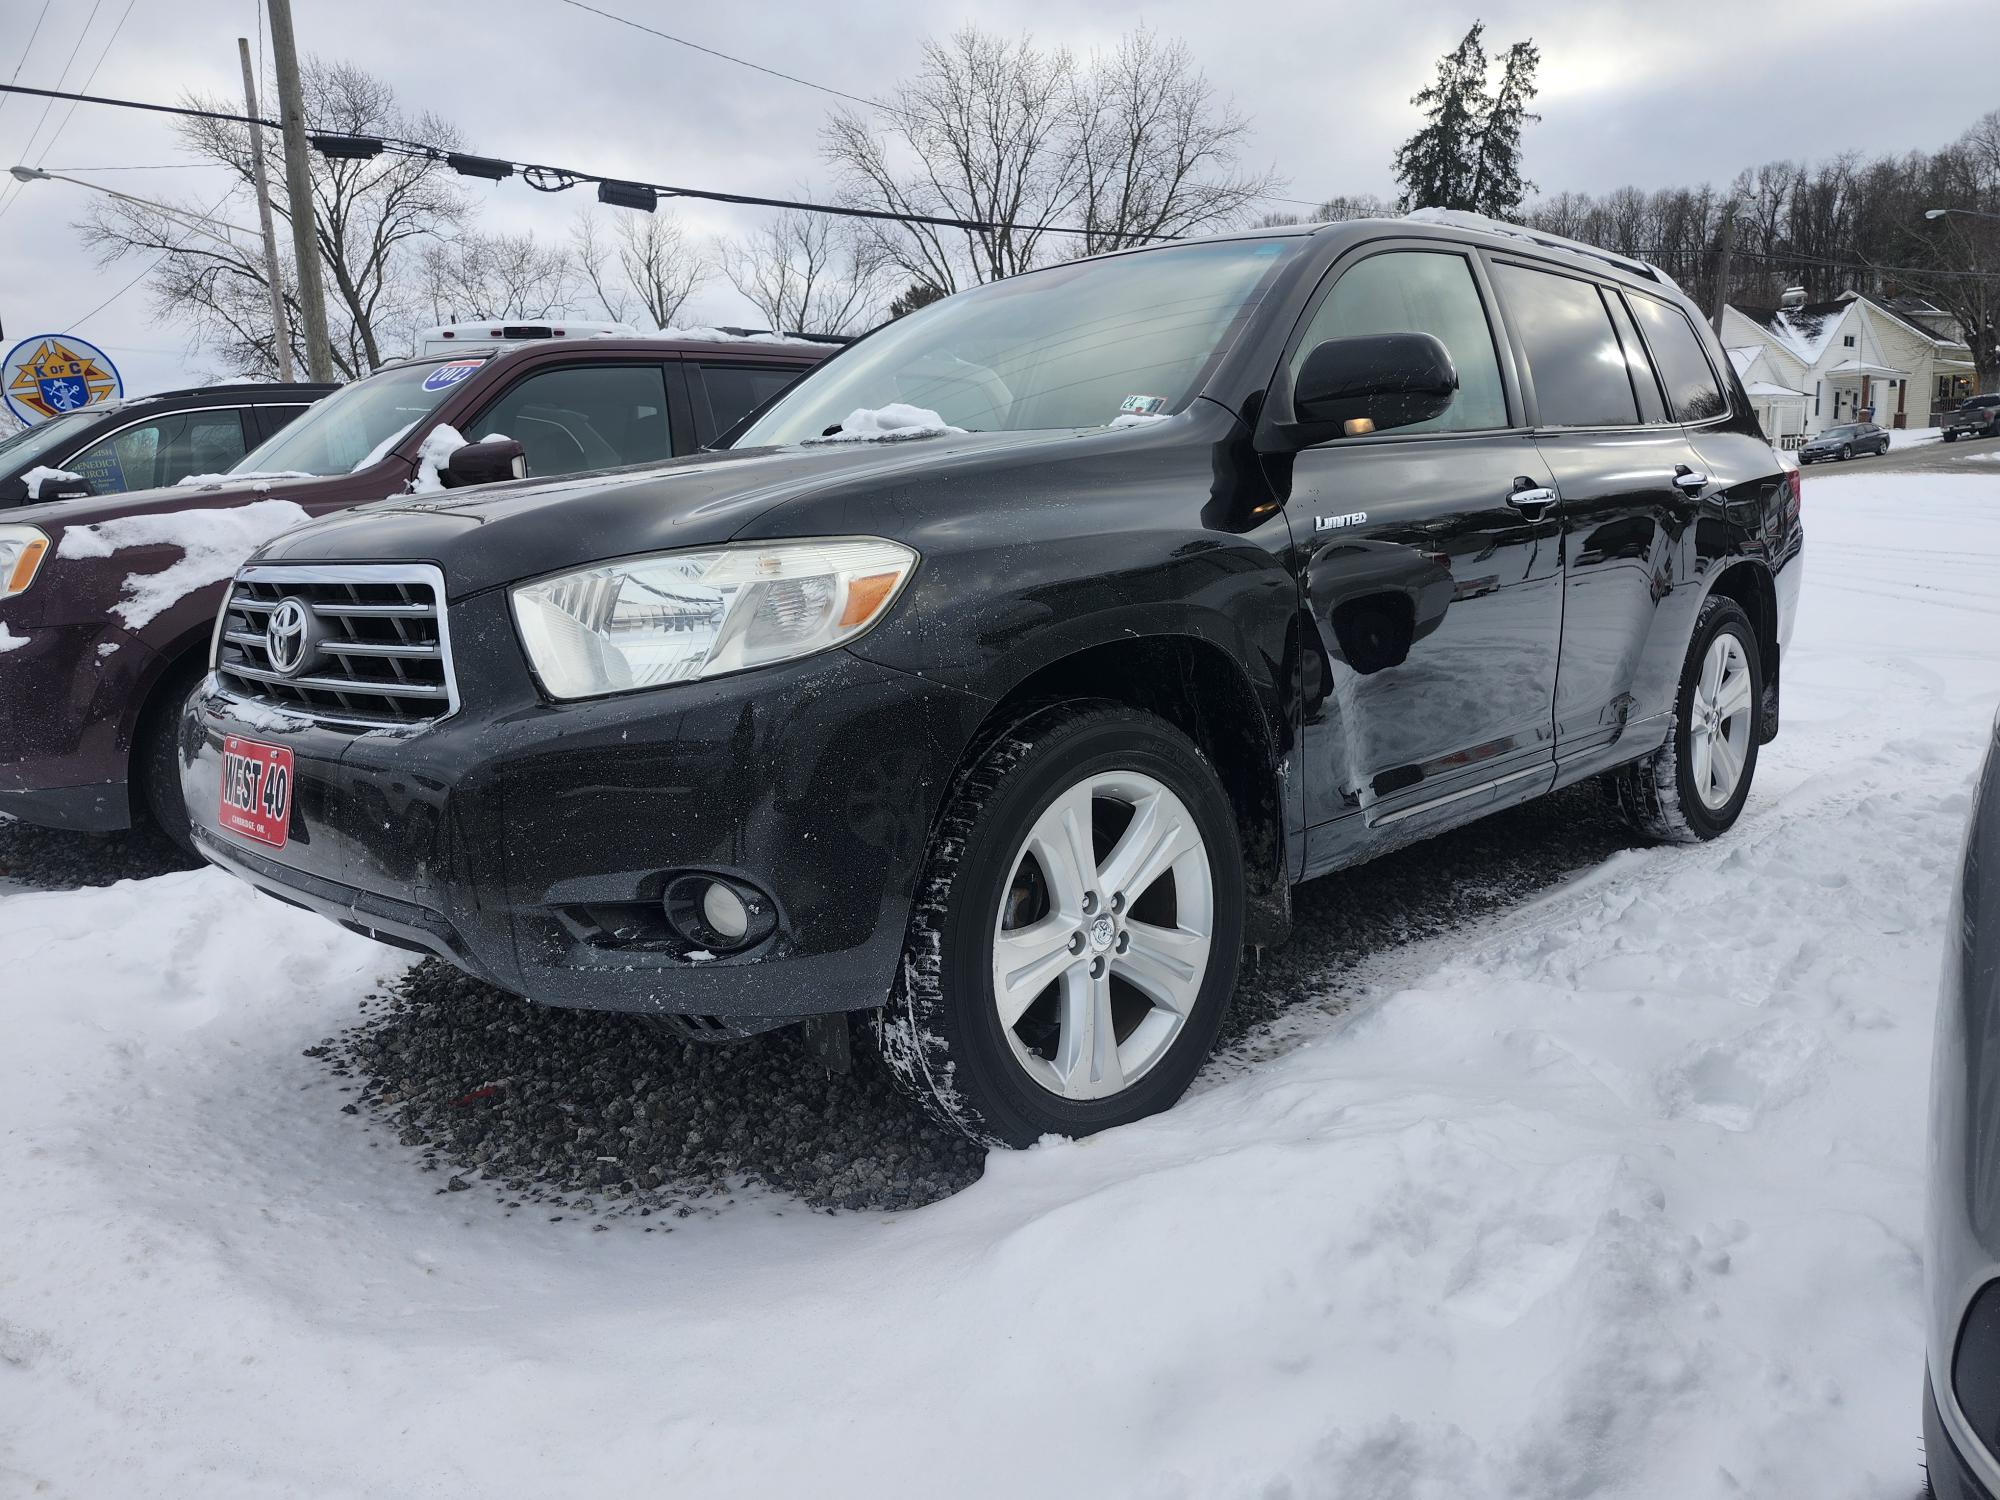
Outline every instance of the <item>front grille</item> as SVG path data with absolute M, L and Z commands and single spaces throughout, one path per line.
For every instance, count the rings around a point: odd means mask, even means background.
M 331 724 L 364 727 L 417 727 L 446 717 L 457 708 L 441 572 L 432 566 L 260 567 L 245 568 L 234 582 L 217 637 L 215 667 L 225 688 L 238 697 Z M 297 601 L 304 621 L 302 653 L 296 663 L 274 658 L 269 623 L 286 601 Z

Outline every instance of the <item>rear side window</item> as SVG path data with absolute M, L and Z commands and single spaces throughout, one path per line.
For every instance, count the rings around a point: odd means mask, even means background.
M 1333 338 L 1403 332 L 1422 332 L 1436 336 L 1448 351 L 1459 374 L 1460 387 L 1450 406 L 1437 419 L 1396 429 L 1401 433 L 1503 428 L 1508 426 L 1505 400 L 1491 328 L 1468 262 L 1460 254 L 1426 251 L 1392 251 L 1368 258 L 1343 273 L 1313 318 L 1291 364 L 1294 378 L 1314 346 Z
M 69 460 L 65 467 L 89 481 L 95 494 L 104 495 L 173 485 L 188 475 L 225 473 L 245 455 L 247 445 L 238 412 L 232 409 L 186 411 L 146 422 L 100 440 Z
M 1635 425 L 1640 420 L 1626 361 L 1599 289 L 1591 282 L 1506 263 L 1495 264 L 1493 273 L 1525 354 L 1536 397 L 1539 423 L 1546 427 L 1593 427 Z
M 1681 422 L 1699 422 L 1723 415 L 1728 411 L 1727 399 L 1689 319 L 1679 310 L 1643 295 L 1630 298 L 1657 362 L 1675 416 Z
M 1649 424 L 1667 424 L 1671 422 L 1652 363 L 1622 298 L 1607 292 L 1605 299 L 1626 358 L 1627 370 L 1637 398 L 1640 421 Z
M 697 366 L 701 384 L 705 391 L 713 421 L 712 431 L 718 434 L 727 432 L 743 418 L 789 387 L 803 372 L 797 369 L 765 365 L 704 365 Z
M 476 442 L 489 434 L 510 437 L 522 443 L 530 476 L 542 477 L 664 460 L 672 455 L 663 374 L 658 365 L 613 366 L 601 364 L 551 370 L 523 378 L 471 425 L 465 435 Z

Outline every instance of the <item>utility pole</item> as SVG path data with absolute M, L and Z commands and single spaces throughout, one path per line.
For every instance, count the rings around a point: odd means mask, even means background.
M 266 0 L 271 27 L 273 60 L 278 89 L 299 298 L 302 313 L 309 377 L 316 382 L 332 382 L 335 378 L 327 326 L 321 263 L 316 238 L 316 218 L 312 193 L 302 89 L 289 0 Z
M 289 330 L 265 162 L 262 153 L 261 126 L 253 122 L 248 128 L 254 183 L 258 207 L 266 271 L 272 303 L 274 355 L 280 380 L 290 382 L 294 377 Z M 254 122 L 259 113 L 248 39 L 239 37 L 239 52 L 244 84 L 246 112 Z
M 1721 234 L 1711 323 L 1717 337 L 1721 336 L 1725 309 L 1729 295 L 1736 228 L 1737 203 L 1733 198 L 1725 207 Z

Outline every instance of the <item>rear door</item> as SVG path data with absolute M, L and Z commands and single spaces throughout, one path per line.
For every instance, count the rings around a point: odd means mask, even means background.
M 1560 661 L 1554 702 L 1555 754 L 1563 763 L 1616 753 L 1614 747 L 1641 708 L 1635 697 L 1655 610 L 1675 581 L 1676 539 L 1696 519 L 1696 496 L 1683 488 L 1700 463 L 1674 417 L 1619 289 L 1542 263 L 1495 256 L 1491 270 L 1521 362 L 1520 375 L 1533 415 L 1536 442 L 1553 474 L 1566 530 Z
M 1292 562 L 1310 623 L 1302 654 L 1302 735 L 1309 870 L 1347 862 L 1374 845 L 1546 787 L 1551 777 L 1551 717 L 1561 610 L 1560 537 L 1546 468 L 1519 418 L 1518 395 L 1506 374 L 1488 289 L 1473 251 L 1427 242 L 1379 247 L 1340 268 L 1288 355 L 1294 373 L 1314 346 L 1328 338 L 1400 331 L 1430 332 L 1444 342 L 1460 374 L 1460 388 L 1449 410 L 1431 422 L 1390 432 L 1330 440 L 1291 457 Z
M 99 496 L 175 485 L 184 477 L 225 473 L 248 452 L 253 434 L 246 434 L 242 408 L 188 408 L 124 426 L 100 438 L 65 460 L 62 467 L 85 478 Z

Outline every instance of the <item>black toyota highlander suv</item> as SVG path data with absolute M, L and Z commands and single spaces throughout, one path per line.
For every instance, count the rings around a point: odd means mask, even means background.
M 1286 937 L 1293 884 L 1588 777 L 1607 776 L 1632 819 L 1662 839 L 1706 840 L 1734 824 L 1778 719 L 1780 658 L 1800 587 L 1800 497 L 1697 311 L 1652 267 L 1505 227 L 1367 220 L 1176 243 L 1045 268 L 938 301 L 839 353 L 707 452 L 641 472 L 585 474 L 377 505 L 287 532 L 244 566 L 216 626 L 212 674 L 186 710 L 178 748 L 201 851 L 262 890 L 540 1001 L 669 1017 L 690 1036 L 730 1037 L 806 1020 L 830 1043 L 869 1010 L 888 1061 L 941 1115 L 988 1141 L 1084 1134 L 1167 1107 L 1183 1092 L 1214 1040 L 1245 950 Z

